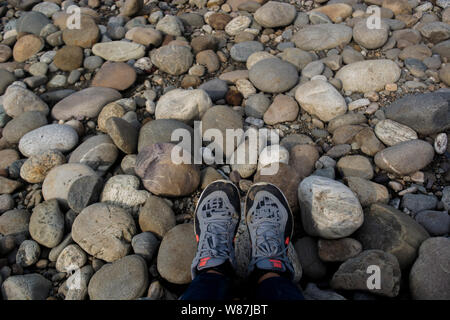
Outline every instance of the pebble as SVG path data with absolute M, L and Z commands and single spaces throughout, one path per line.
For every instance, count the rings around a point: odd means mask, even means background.
M 195 255 L 197 244 L 194 235 L 194 226 L 190 223 L 178 225 L 167 232 L 162 240 L 158 253 L 157 260 L 157 268 L 160 275 L 169 282 L 175 284 L 187 284 L 191 282 L 191 263 Z
M 137 148 L 138 136 L 138 132 L 136 128 L 131 124 L 127 121 L 121 118 L 111 117 L 106 122 L 106 129 L 108 134 L 111 138 L 116 146 L 122 151 L 127 154 L 134 154 Z
M 353 37 L 356 42 L 364 48 L 373 50 L 381 47 L 385 44 L 388 39 L 389 33 L 389 25 L 381 19 L 380 28 L 372 29 L 368 29 L 369 20 L 364 19 L 355 24 L 353 31 Z
M 356 232 L 356 239 L 366 248 L 381 250 L 396 256 L 400 265 L 401 269 L 405 269 L 413 263 L 417 256 L 417 251 L 421 243 L 429 237 L 425 229 L 413 219 L 400 211 L 388 205 L 377 203 L 371 205 L 370 209 L 365 212 L 364 218 L 364 222 L 360 229 Z
M 97 56 L 88 56 L 90 57 L 86 57 L 83 62 L 83 67 L 87 69 L 92 71 L 98 68 L 100 68 L 103 63 L 103 59 L 101 57 Z
M 152 46 L 156 47 L 160 45 L 163 39 L 162 33 L 158 30 L 151 28 L 138 26 L 131 29 L 126 33 L 125 38 L 132 41 L 143 45 L 147 47 Z
M 348 155 L 350 156 L 345 156 L 339 159 L 337 163 L 337 168 L 340 172 L 342 176 L 347 177 L 358 177 L 370 180 L 374 177 L 374 172 L 371 164 L 368 158 L 360 155 Z
M 376 154 L 374 160 L 376 165 L 380 168 L 389 172 L 400 175 L 406 175 L 420 170 L 428 165 L 433 160 L 434 154 L 434 148 L 428 143 L 422 140 L 417 139 L 399 143 L 391 147 L 382 150 Z
M 122 208 L 104 203 L 95 203 L 82 210 L 75 220 L 72 227 L 72 238 L 81 248 L 89 254 L 97 258 L 109 262 L 113 262 L 126 256 L 130 252 L 132 238 L 136 233 L 136 227 L 132 217 L 129 213 Z M 121 235 L 120 239 L 115 235 Z
M 317 240 L 311 237 L 306 236 L 299 239 L 295 242 L 295 250 L 301 263 L 304 275 L 312 279 L 320 279 L 325 276 L 327 271 L 327 267 L 320 258 L 318 254 L 318 249 Z
M 275 56 L 265 51 L 258 51 L 253 53 L 248 57 L 248 58 L 246 62 L 247 69 L 249 69 L 250 70 L 253 65 L 262 60 L 272 58 L 276 58 Z
M 324 14 L 331 19 L 334 23 L 338 23 L 342 22 L 348 17 L 352 14 L 353 9 L 352 8 L 349 4 L 343 3 L 330 3 L 328 4 L 312 10 L 311 12 L 320 12 Z
M 362 252 L 362 245 L 357 240 L 350 238 L 341 238 L 343 239 L 332 240 L 318 239 L 318 254 L 321 260 L 327 262 L 343 262 L 358 255 Z
M 201 119 L 202 121 L 202 135 L 205 142 L 212 142 L 208 144 L 208 148 L 214 149 L 216 153 L 221 153 L 227 158 L 229 158 L 234 150 L 241 142 L 243 138 L 242 136 L 232 137 L 232 142 L 230 142 L 230 136 L 227 137 L 227 130 L 236 130 L 243 129 L 243 121 L 241 115 L 229 107 L 219 105 L 208 109 Z M 224 141 L 211 141 L 215 136 L 207 136 L 206 133 L 211 131 L 212 129 L 221 133 Z
M 42 193 L 45 200 L 56 199 L 63 207 L 67 207 L 67 199 L 69 190 L 73 183 L 78 179 L 84 176 L 96 175 L 94 171 L 89 167 L 83 164 L 75 163 L 69 163 L 52 168 L 45 178 L 42 187 Z
M 271 164 L 282 163 L 288 164 L 289 162 L 289 151 L 285 148 L 281 146 L 277 145 L 271 145 L 266 147 L 260 152 L 258 162 L 258 169 L 260 169 Z
M 13 83 L 16 79 L 16 77 L 10 72 L 9 71 L 0 69 L 0 94 L 3 94 L 11 83 Z
M 248 139 L 239 145 L 230 157 L 230 161 L 232 166 L 232 170 L 238 172 L 240 177 L 244 179 L 251 177 L 255 172 L 257 168 L 258 156 L 258 152 L 251 152 L 250 143 Z
M 13 84 L 9 86 L 5 93 L 3 97 L 3 106 L 5 111 L 10 117 L 14 118 L 28 111 L 39 111 L 47 115 L 49 112 L 49 108 L 47 104 L 31 91 L 26 89 L 21 86 Z
M 278 95 L 274 98 L 273 102 L 264 114 L 264 122 L 270 125 L 273 125 L 279 123 L 296 120 L 299 112 L 299 107 L 296 101 L 292 98 L 286 95 Z
M 73 149 L 78 144 L 78 133 L 71 127 L 66 125 L 54 124 L 50 124 L 33 130 L 25 134 L 19 141 L 19 149 L 21 153 L 27 157 L 38 155 L 40 153 L 52 149 L 60 151 L 64 153 Z
M 82 66 L 83 60 L 83 52 L 81 48 L 76 46 L 65 46 L 57 51 L 53 61 L 56 67 L 64 71 L 72 71 Z
M 8 277 L 3 283 L 2 287 L 2 291 L 4 299 L 9 300 L 45 300 L 49 295 L 52 287 L 52 283 L 41 275 L 36 273 L 29 273 L 31 274 L 20 275 L 16 275 Z
M 311 80 L 297 87 L 295 93 L 295 97 L 302 108 L 310 114 L 316 116 L 321 120 L 327 122 L 337 117 L 346 113 L 347 109 L 347 105 L 344 99 L 338 91 L 328 82 L 321 80 Z
M 93 18 L 87 15 L 81 15 L 80 22 L 80 28 L 63 28 L 62 33 L 62 39 L 66 45 L 77 46 L 84 48 L 92 48 L 98 41 L 100 36 L 100 32 L 99 28 L 95 22 Z M 64 25 L 66 22 L 64 20 Z
M 63 154 L 59 151 L 54 149 L 50 149 L 38 153 L 29 157 L 23 164 L 20 170 L 20 174 L 21 178 L 30 183 L 39 183 L 43 182 L 46 176 L 51 169 L 65 163 L 66 159 Z
M 294 6 L 290 4 L 273 1 L 269 1 L 254 12 L 254 18 L 258 24 L 266 28 L 270 28 L 286 26 L 292 23 L 296 16 L 296 11 Z
M 13 209 L 15 204 L 14 200 L 11 195 L 7 194 L 4 194 L 0 195 L 0 214 L 2 214 L 7 211 Z
M 200 182 L 200 173 L 197 167 L 191 164 L 182 163 L 176 165 L 171 158 L 171 153 L 175 145 L 168 143 L 158 143 L 156 144 L 147 146 L 142 149 L 139 153 L 136 160 L 136 174 L 140 177 L 145 188 L 153 194 L 164 196 L 184 196 L 190 194 L 197 189 Z
M 125 208 L 132 208 L 144 204 L 149 196 L 148 192 L 144 190 L 139 190 L 140 181 L 136 176 L 130 175 L 117 175 L 112 177 L 106 182 L 100 197 L 101 202 Z
M 51 18 L 53 14 L 61 10 L 58 4 L 49 2 L 42 2 L 44 3 L 39 3 L 33 7 L 32 12 L 38 12 L 43 14 L 49 18 Z
M 0 232 L 5 236 L 18 233 L 28 232 L 29 226 L 30 214 L 28 211 L 20 209 L 13 209 L 3 213 L 0 217 Z
M 450 232 L 450 217 L 446 211 L 441 211 L 425 210 L 416 214 L 414 218 L 421 225 L 425 228 L 430 235 L 435 236 L 444 236 Z
M 260 42 L 254 41 L 244 41 L 236 44 L 231 48 L 230 53 L 232 59 L 239 62 L 246 62 L 250 55 L 251 55 L 256 52 L 263 51 L 264 47 Z
M 28 267 L 34 265 L 38 260 L 41 253 L 41 251 L 38 243 L 32 240 L 26 240 L 21 243 L 19 248 L 17 251 L 16 259 L 16 263 L 20 265 L 22 267 Z
M 436 197 L 433 195 L 414 194 L 410 193 L 409 194 L 405 194 L 402 198 L 401 204 L 402 208 L 406 208 L 413 213 L 417 213 L 426 210 L 431 210 L 435 209 L 438 201 Z
M 138 152 L 140 152 L 144 147 L 152 145 L 156 143 L 168 143 L 172 142 L 171 136 L 174 131 L 178 129 L 182 129 L 187 131 L 192 138 L 194 135 L 193 129 L 191 127 L 180 121 L 172 119 L 158 119 L 147 123 L 140 128 L 138 143 Z M 189 151 L 192 151 L 191 146 L 191 142 L 190 140 L 186 142 L 190 144 L 183 147 Z M 180 141 L 177 140 L 172 143 L 177 143 Z
M 245 79 L 240 79 L 236 81 L 236 86 L 237 90 L 241 93 L 244 98 L 247 98 L 252 95 L 256 94 L 256 90 L 252 83 L 249 81 Z
M 16 28 L 17 32 L 22 33 L 30 33 L 39 36 L 42 30 L 45 26 L 51 22 L 43 12 L 38 12 L 34 9 L 30 12 L 24 12 L 16 22 Z
M 224 29 L 227 34 L 231 36 L 235 36 L 242 31 L 249 27 L 251 23 L 251 19 L 249 17 L 245 16 L 239 16 L 232 19 L 232 20 L 227 23 Z
M 62 240 L 64 233 L 64 217 L 60 210 L 57 200 L 50 200 L 41 203 L 35 207 L 30 218 L 29 229 L 30 234 L 33 239 L 40 244 L 48 248 L 52 248 L 58 245 Z
M 86 254 L 78 245 L 74 244 L 70 244 L 64 248 L 58 256 L 56 263 L 56 270 L 60 272 L 64 272 L 69 273 L 77 270 L 83 267 L 87 263 L 87 258 Z
M 405 60 L 409 58 L 413 58 L 421 61 L 431 56 L 432 55 L 432 51 L 426 46 L 422 44 L 418 44 L 416 45 L 408 46 L 402 50 L 398 57 L 403 60 Z
M 146 261 L 138 255 L 129 255 L 111 263 L 105 265 L 93 275 L 89 282 L 88 291 L 90 300 L 134 300 L 143 296 L 147 289 L 149 284 L 149 278 Z
M 10 47 L 4 44 L 0 44 L 0 62 L 2 63 L 8 61 L 9 59 L 12 55 L 12 51 Z
M 118 150 L 111 138 L 107 135 L 100 135 L 94 136 L 87 139 L 74 150 L 71 154 L 68 163 L 80 163 L 88 166 L 102 174 L 108 170 L 116 160 L 118 156 Z
M 65 289 L 67 286 L 67 290 L 65 294 L 65 300 L 83 300 L 86 298 L 88 289 L 88 284 L 94 272 L 94 267 L 87 265 L 83 267 L 78 271 L 78 270 L 68 277 L 65 283 Z
M 281 93 L 287 91 L 297 84 L 298 77 L 296 68 L 290 63 L 277 59 L 267 59 L 260 61 L 251 67 L 249 74 L 249 79 L 255 87 L 264 92 L 277 93 Z
M 68 245 L 73 243 L 73 240 L 71 236 L 71 233 L 68 233 L 63 239 L 57 246 L 51 249 L 48 255 L 48 257 L 49 261 L 54 262 L 56 262 L 58 257 L 65 247 L 69 246 Z
M 103 182 L 98 176 L 93 175 L 91 176 L 84 176 L 74 181 L 70 187 L 68 193 L 67 199 L 68 205 L 70 209 L 77 213 L 81 212 L 85 208 L 91 204 L 96 202 L 100 198 L 100 194 L 102 190 L 103 186 Z
M 319 154 L 317 150 L 314 146 L 307 144 L 298 144 L 300 145 L 295 145 L 291 147 L 289 151 L 290 155 L 289 163 L 297 172 L 302 179 L 308 176 L 313 172 L 315 163 L 319 158 Z
M 330 283 L 333 289 L 350 290 L 356 290 L 367 291 L 376 294 L 391 297 L 395 297 L 399 294 L 400 288 L 400 282 L 401 272 L 398 261 L 392 254 L 378 250 L 366 250 L 357 256 L 349 259 L 341 265 L 334 275 Z M 379 267 L 382 274 L 389 275 L 382 278 L 382 282 L 379 287 L 371 288 L 367 285 L 371 273 L 366 272 L 371 265 L 375 265 Z
M 302 70 L 308 64 L 313 61 L 313 57 L 310 53 L 297 48 L 286 48 L 279 54 L 278 55 L 279 58 L 292 64 L 296 67 L 298 71 Z
M 92 47 L 92 51 L 95 55 L 99 56 L 105 60 L 111 61 L 118 62 L 126 61 L 134 59 L 135 60 L 141 58 L 145 55 L 145 47 L 142 45 L 137 43 L 122 41 L 110 41 L 112 42 L 98 43 Z
M 125 16 L 130 17 L 136 15 L 143 7 L 143 0 L 126 0 L 121 8 L 121 14 Z
M 121 62 L 105 62 L 97 73 L 91 83 L 91 86 L 96 87 L 105 87 L 115 89 L 120 91 L 128 89 L 129 87 L 133 85 L 136 79 L 136 72 L 134 68 L 125 63 Z
M 369 105 L 370 105 L 370 100 L 365 98 L 364 99 L 360 99 L 353 101 L 348 105 L 348 109 L 351 111 L 355 110 L 359 108 L 365 107 Z
M 55 119 L 62 120 L 68 120 L 72 118 L 84 118 L 82 117 L 92 118 L 96 117 L 107 103 L 120 99 L 122 95 L 117 91 L 111 88 L 95 87 L 91 87 L 76 92 L 59 101 L 52 109 L 52 115 Z
M 385 186 L 368 180 L 360 177 L 351 176 L 353 177 L 346 177 L 345 179 L 349 188 L 354 192 L 363 207 L 367 207 L 374 203 L 388 203 L 390 198 L 388 190 Z
M 175 215 L 170 207 L 164 199 L 151 195 L 147 199 L 145 205 L 141 209 L 139 213 L 139 225 L 142 231 L 147 232 L 151 232 L 160 238 L 163 238 L 165 234 L 175 226 Z
M 0 150 L 0 168 L 5 169 L 7 169 L 11 164 L 20 159 L 18 152 L 12 149 L 3 149 L 5 150 Z
M 212 101 L 216 101 L 225 98 L 225 96 L 228 91 L 228 86 L 226 82 L 217 78 L 208 81 L 199 86 L 198 88 L 203 90 L 208 94 Z
M 444 237 L 435 237 L 424 241 L 420 247 L 417 259 L 411 269 L 409 279 L 409 284 L 413 299 L 420 300 L 447 300 L 450 298 L 449 291 L 449 281 L 443 281 L 443 279 L 448 279 L 448 273 L 446 270 L 445 266 L 450 257 L 450 246 L 449 239 Z
M 174 89 L 161 96 L 156 105 L 155 116 L 156 119 L 175 119 L 190 124 L 195 120 L 199 120 L 212 105 L 212 101 L 206 92 L 200 89 L 192 90 Z
M 388 119 L 380 121 L 376 124 L 374 132 L 377 136 L 384 144 L 388 146 L 392 146 L 397 144 L 401 142 L 418 139 L 417 133 L 409 127 Z
M 387 83 L 395 83 L 400 77 L 400 68 L 393 61 L 385 59 L 379 60 L 369 60 L 356 62 L 345 66 L 336 73 L 336 78 L 342 81 L 344 91 L 361 92 L 383 91 Z
M 143 232 L 133 237 L 132 241 L 132 245 L 134 253 L 139 255 L 143 257 L 147 261 L 151 261 L 159 246 L 159 242 L 157 238 L 150 232 Z
M 309 235 L 321 237 L 327 239 L 343 238 L 351 234 L 363 224 L 363 212 L 360 204 L 358 200 L 351 190 L 341 183 L 330 179 L 318 176 L 310 176 L 302 181 L 298 188 L 298 194 L 302 215 L 301 215 L 305 230 Z M 318 199 L 318 193 L 322 195 Z
M 184 32 L 184 26 L 182 22 L 178 17 L 170 15 L 165 15 L 156 25 L 156 29 L 164 33 L 165 34 L 173 36 L 182 36 Z
M 313 78 L 314 76 L 322 74 L 323 71 L 325 67 L 324 63 L 321 61 L 314 61 L 309 63 L 302 69 L 301 73 L 302 77 L 309 78 Z
M 254 94 L 249 96 L 245 102 L 245 114 L 248 116 L 256 118 L 263 118 L 264 114 L 267 110 L 271 104 L 269 99 L 264 94 L 260 93 L 256 94 Z
M 175 44 L 170 44 L 161 47 L 157 49 L 151 51 L 150 55 L 152 63 L 160 69 L 160 70 L 172 75 L 180 75 L 187 72 L 192 65 L 194 58 L 189 47 Z
M 450 127 L 448 120 L 447 122 L 450 107 L 448 101 L 450 93 L 437 93 L 429 93 L 414 95 L 407 95 L 391 103 L 385 110 L 386 117 L 409 127 L 418 133 L 424 135 L 428 135 L 445 131 Z
M 318 24 L 320 25 L 307 26 L 294 34 L 292 40 L 298 48 L 307 51 L 316 51 L 332 49 L 336 47 L 348 44 L 352 38 L 352 28 L 339 24 Z
M 206 66 L 209 73 L 212 73 L 217 71 L 220 67 L 220 62 L 217 56 L 213 50 L 206 50 L 199 52 L 196 56 L 196 60 L 198 64 Z M 203 72 L 202 74 L 198 74 L 199 76 L 203 76 Z

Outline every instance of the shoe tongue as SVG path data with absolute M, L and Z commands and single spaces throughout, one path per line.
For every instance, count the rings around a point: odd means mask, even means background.
M 198 271 L 199 270 L 202 270 L 208 268 L 212 268 L 218 266 L 222 264 L 227 260 L 223 258 L 205 257 L 203 258 L 201 258 L 197 266 Z
M 285 272 L 286 268 L 284 264 L 281 260 L 269 258 L 266 258 L 261 260 L 256 263 L 256 267 L 260 269 L 273 271 L 278 272 Z

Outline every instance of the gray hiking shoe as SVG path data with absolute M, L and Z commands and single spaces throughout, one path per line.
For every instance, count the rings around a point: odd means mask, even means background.
M 197 252 L 191 266 L 192 280 L 197 275 L 199 271 L 216 267 L 222 265 L 226 262 L 230 262 L 231 266 L 235 268 L 235 257 L 233 241 L 236 234 L 240 218 L 240 203 L 239 190 L 232 182 L 224 180 L 219 180 L 208 185 L 202 193 L 198 202 L 195 214 L 195 232 L 198 245 Z
M 288 273 L 293 278 L 294 272 L 292 264 L 289 259 L 287 253 L 287 249 L 293 233 L 293 219 L 291 210 L 285 197 L 280 189 L 273 185 L 268 183 L 259 183 L 252 186 L 248 192 L 245 203 L 246 221 L 250 236 L 252 247 L 252 258 L 249 265 L 249 274 L 256 269 L 269 271 L 284 274 Z

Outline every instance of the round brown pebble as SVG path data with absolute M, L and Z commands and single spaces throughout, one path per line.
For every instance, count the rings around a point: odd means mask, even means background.
M 225 98 L 227 103 L 232 106 L 240 106 L 242 102 L 243 98 L 242 94 L 236 89 L 232 88 L 231 88 L 227 93 Z

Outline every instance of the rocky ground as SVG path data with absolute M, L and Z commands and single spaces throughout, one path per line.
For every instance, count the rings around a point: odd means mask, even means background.
M 192 217 L 199 194 L 209 182 L 226 177 L 236 183 L 244 195 L 253 182 L 270 181 L 284 190 L 295 216 L 295 235 L 288 251 L 296 269 L 295 280 L 309 299 L 450 299 L 450 238 L 450 186 L 449 136 L 450 122 L 450 0 L 302 0 L 280 1 L 250 0 L 136 0 L 114 1 L 9 0 L 0 3 L 0 278 L 2 299 L 177 299 L 190 281 L 190 265 L 196 249 Z M 275 160 L 265 148 L 260 154 L 258 164 L 176 165 L 171 162 L 171 133 L 180 127 L 192 132 L 194 120 L 201 120 L 205 129 L 273 128 L 280 137 L 280 157 Z M 246 270 L 250 253 L 246 226 L 241 222 L 236 243 L 237 267 L 236 295 L 245 300 Z M 376 265 L 382 274 L 380 288 L 367 287 L 368 267 Z M 368 6 L 379 7 L 382 18 L 378 29 L 368 29 Z M 278 161 L 280 168 L 276 176 L 261 175 L 261 167 Z M 73 21 L 72 4 L 80 8 L 80 29 L 68 27 Z

